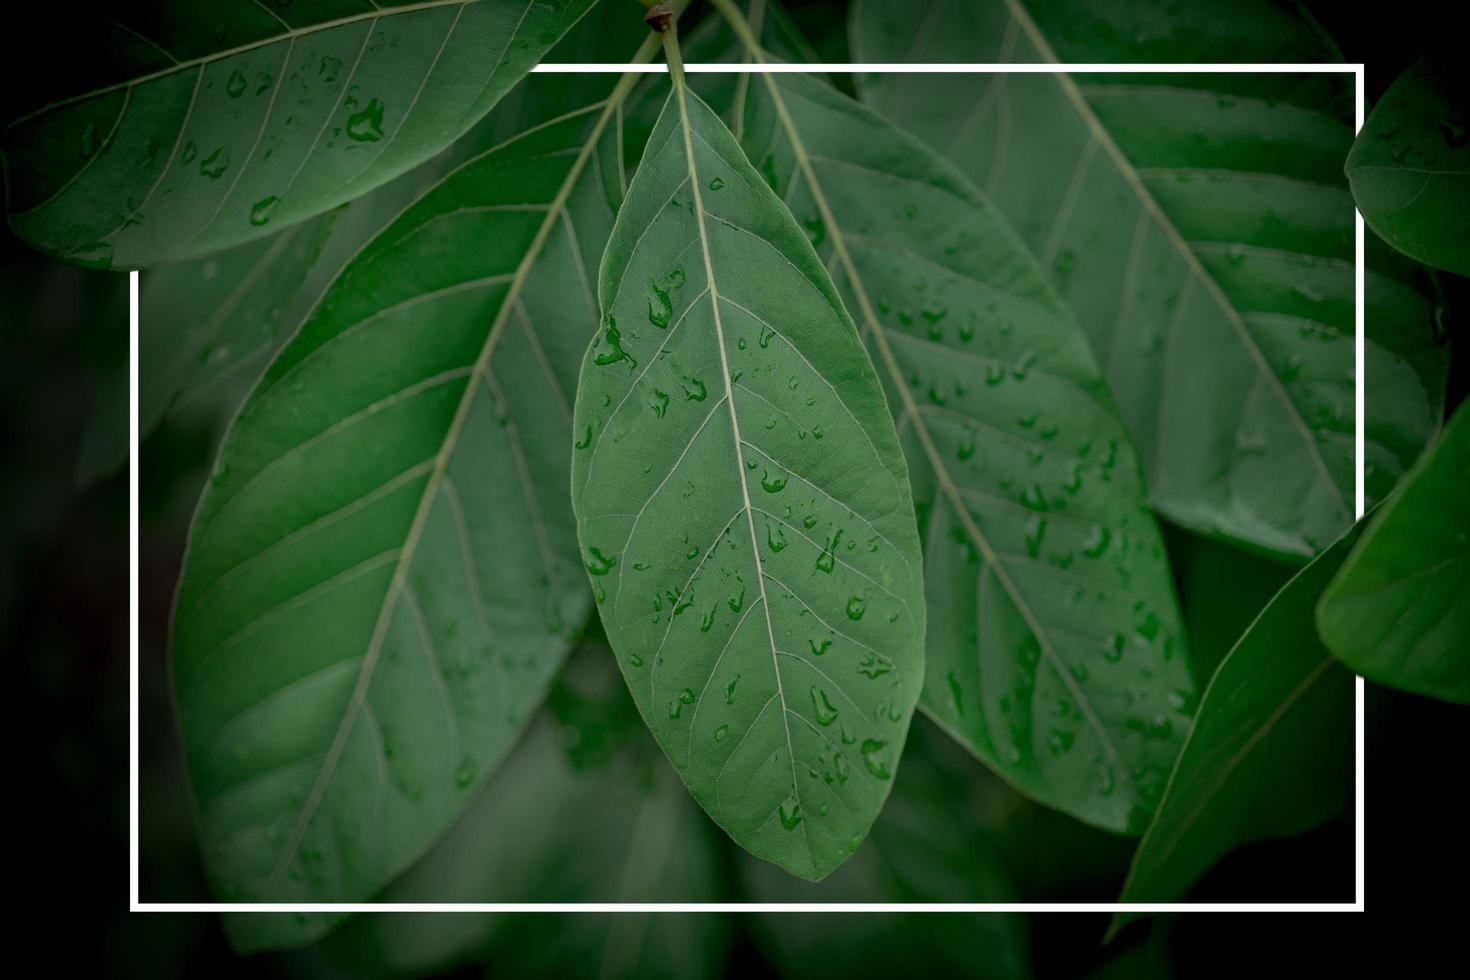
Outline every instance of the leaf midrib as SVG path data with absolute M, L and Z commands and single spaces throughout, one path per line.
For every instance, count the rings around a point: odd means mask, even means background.
M 317 776 L 293 826 L 292 831 L 265 888 L 274 892 L 297 850 L 331 780 L 365 698 L 387 630 L 438 492 L 444 481 L 472 405 L 488 370 L 493 352 L 530 273 L 616 107 L 624 100 L 641 76 L 631 72 L 623 75 L 612 91 L 521 260 L 470 373 L 466 386 L 436 457 L 390 579 L 356 683 Z M 652 36 L 639 47 L 631 62 L 639 65 L 650 60 L 658 47 Z
M 693 153 L 693 136 L 688 117 L 687 90 L 674 29 L 672 25 L 666 35 L 666 45 L 675 94 L 678 101 L 680 126 L 692 192 L 710 305 L 720 356 L 722 381 L 733 434 L 736 468 L 739 475 L 743 509 L 749 533 L 759 593 L 758 597 L 766 623 L 776 689 L 775 696 L 779 703 L 791 777 L 792 794 L 798 813 L 800 806 L 800 783 L 796 773 L 795 750 L 789 727 L 789 707 L 786 697 L 766 587 L 766 573 L 760 566 L 760 549 L 748 486 L 744 450 L 735 406 L 731 376 L 719 308 L 719 297 L 711 257 L 699 176 Z M 804 819 L 799 825 L 814 869 L 816 864 Z
M 1052 668 L 1065 685 L 1124 780 L 1134 788 L 1135 795 L 1142 798 L 1111 736 L 1050 642 L 1049 637 L 967 509 L 930 434 L 888 343 L 885 329 L 876 315 L 845 243 L 844 234 L 827 201 L 808 154 L 775 81 L 769 72 L 761 73 L 799 165 L 807 179 L 813 197 L 856 298 L 906 413 L 910 418 L 939 485 L 953 507 L 968 536 L 982 552 L 987 566 L 1022 616 Z M 765 54 L 729 0 L 715 0 L 715 5 L 721 10 L 760 64 L 766 64 Z

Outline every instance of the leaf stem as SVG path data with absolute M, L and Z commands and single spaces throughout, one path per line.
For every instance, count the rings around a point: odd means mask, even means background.
M 669 27 L 663 34 L 663 44 L 666 60 L 669 66 L 672 81 L 676 89 L 682 89 L 685 84 L 685 79 L 683 62 L 677 35 L 677 25 L 671 22 Z

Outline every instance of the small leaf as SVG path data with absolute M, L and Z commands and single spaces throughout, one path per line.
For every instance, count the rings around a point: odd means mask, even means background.
M 613 648 L 645 720 L 699 803 L 741 846 L 799 876 L 818 880 L 842 862 L 863 837 L 889 792 L 922 682 L 923 604 L 912 498 L 891 418 L 868 356 L 806 237 L 710 109 L 679 78 L 650 139 L 604 257 L 600 275 L 601 326 L 583 364 L 576 405 L 575 431 L 591 428 L 590 443 L 573 453 L 573 505 L 596 599 Z M 824 545 L 840 531 L 843 539 L 830 573 L 817 567 Z M 669 398 L 688 378 L 705 383 L 706 399 Z M 837 716 L 824 724 L 809 691 L 822 690 Z
M 70 25 L 80 36 L 74 43 L 103 63 L 86 67 L 87 90 L 46 91 L 49 103 L 9 125 L 4 139 L 10 227 L 41 251 L 82 264 L 124 269 L 195 257 L 258 238 L 356 197 L 434 155 L 482 117 L 584 13 L 594 0 L 441 0 L 395 7 L 367 3 L 344 17 L 339 4 L 308 11 L 271 3 L 235 3 L 221 15 L 189 0 L 167 0 L 148 16 L 119 10 Z
M 762 74 L 745 126 L 750 158 L 771 161 L 795 214 L 823 228 L 821 253 L 840 277 L 886 382 L 919 505 L 929 622 L 923 710 L 1016 788 L 1087 822 L 1119 832 L 1142 833 L 1188 725 L 1195 690 L 1163 542 L 1147 503 L 1139 462 L 1083 334 L 1004 218 L 955 168 L 869 110 L 806 75 Z
M 1193 883 L 1228 852 L 1249 842 L 1303 832 L 1338 812 L 1350 797 L 1354 715 L 1352 678 L 1317 639 L 1313 611 L 1320 593 L 1341 565 L 1358 534 L 1355 528 L 1293 577 L 1264 610 L 1223 661 L 1206 690 L 1160 806 L 1135 855 L 1120 902 L 1170 902 L 1184 899 Z M 1123 911 L 1114 918 L 1114 930 L 1139 915 Z
M 1426 57 L 1415 63 L 1391 85 L 1369 115 L 1348 156 L 1345 169 L 1356 202 L 1367 224 L 1398 250 L 1426 264 L 1470 276 L 1470 119 L 1465 110 L 1470 95 L 1463 74 L 1446 62 Z
M 1348 667 L 1378 683 L 1458 703 L 1470 703 L 1470 496 L 1464 484 L 1470 469 L 1470 407 L 1461 406 L 1437 442 L 1411 470 L 1393 496 L 1377 509 L 1360 541 L 1321 598 L 1316 616 L 1324 644 Z

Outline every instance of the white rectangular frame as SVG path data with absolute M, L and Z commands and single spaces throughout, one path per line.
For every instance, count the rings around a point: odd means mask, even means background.
M 133 912 L 726 912 L 1120 912 L 1156 913 L 1243 911 L 1276 912 L 1364 911 L 1364 747 L 1365 681 L 1355 677 L 1355 901 L 1350 903 L 860 903 L 299 903 L 141 902 L 139 892 L 139 299 L 139 272 L 131 271 L 130 279 L 130 418 L 129 498 L 130 502 L 130 658 L 129 909 Z M 1281 64 L 1263 63 L 1221 64 L 905 64 L 901 63 L 751 64 L 685 64 L 687 73 L 774 73 L 824 71 L 842 73 L 976 74 L 1092 73 L 1126 71 L 1133 73 L 1252 73 L 1353 74 L 1355 84 L 1355 135 L 1365 118 L 1364 65 L 1360 63 Z M 1364 470 L 1365 399 L 1364 386 L 1364 218 L 1355 210 L 1355 470 L 1354 515 L 1360 520 L 1365 511 Z M 532 73 L 667 73 L 666 64 L 577 63 L 536 65 Z

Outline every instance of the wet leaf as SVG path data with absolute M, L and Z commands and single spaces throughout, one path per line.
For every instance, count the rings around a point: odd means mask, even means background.
M 752 159 L 769 161 L 795 214 L 822 226 L 821 253 L 846 293 L 888 390 L 919 508 L 929 622 L 923 710 L 1019 790 L 1080 819 L 1119 832 L 1141 833 L 1188 727 L 1195 689 L 1162 537 L 1149 509 L 1139 462 L 1085 337 L 1005 219 L 961 174 L 918 142 L 847 97 L 801 74 L 772 74 L 753 89 L 745 146 Z
M 464 164 L 403 213 L 347 265 L 291 342 L 275 358 L 231 427 L 195 519 L 175 609 L 174 677 L 206 865 L 216 892 L 225 900 L 345 901 L 366 899 L 422 852 L 466 805 L 529 720 L 589 606 L 566 496 L 572 372 L 596 316 L 588 268 L 599 253 L 617 204 L 615 109 L 636 78 L 630 74 L 607 101 L 545 124 Z M 299 943 L 324 930 L 336 914 L 234 917 L 231 936 L 242 949 Z
M 582 365 L 574 429 L 589 434 L 574 450 L 572 488 L 583 554 L 610 641 L 643 717 L 695 797 L 739 845 L 795 874 L 819 880 L 859 845 L 892 786 L 923 675 L 921 561 L 907 474 L 876 375 L 856 331 L 804 234 L 711 110 L 679 83 L 664 107 L 615 226 L 600 272 L 601 325 Z M 701 400 L 682 393 L 697 380 L 708 394 Z
M 82 264 L 123 269 L 194 257 L 255 239 L 350 200 L 432 156 L 482 117 L 584 13 L 594 0 L 440 0 L 397 7 L 367 4 L 295 5 L 234 3 L 223 6 L 168 0 L 157 10 L 79 16 L 69 32 L 78 48 L 104 60 L 86 66 L 82 91 L 72 79 L 41 95 L 50 101 L 11 124 L 4 135 L 10 227 L 41 251 Z
M 953 160 L 1010 218 L 1086 331 L 1138 446 L 1155 508 L 1177 524 L 1305 561 L 1351 525 L 1354 484 L 1354 342 L 1353 205 L 1340 167 L 1352 140 L 1351 75 L 1260 74 L 1146 74 L 869 75 L 859 79 L 864 100 Z M 1339 61 L 1315 26 L 1289 9 L 1256 0 L 1174 5 L 1142 27 L 1124 7 L 1000 0 L 933 6 L 927 18 L 909 17 L 899 0 L 860 0 L 849 23 L 859 60 L 1128 62 Z M 1438 311 L 1420 273 L 1369 240 L 1366 489 L 1370 501 L 1382 498 L 1436 432 L 1443 404 L 1446 353 L 1436 342 Z

